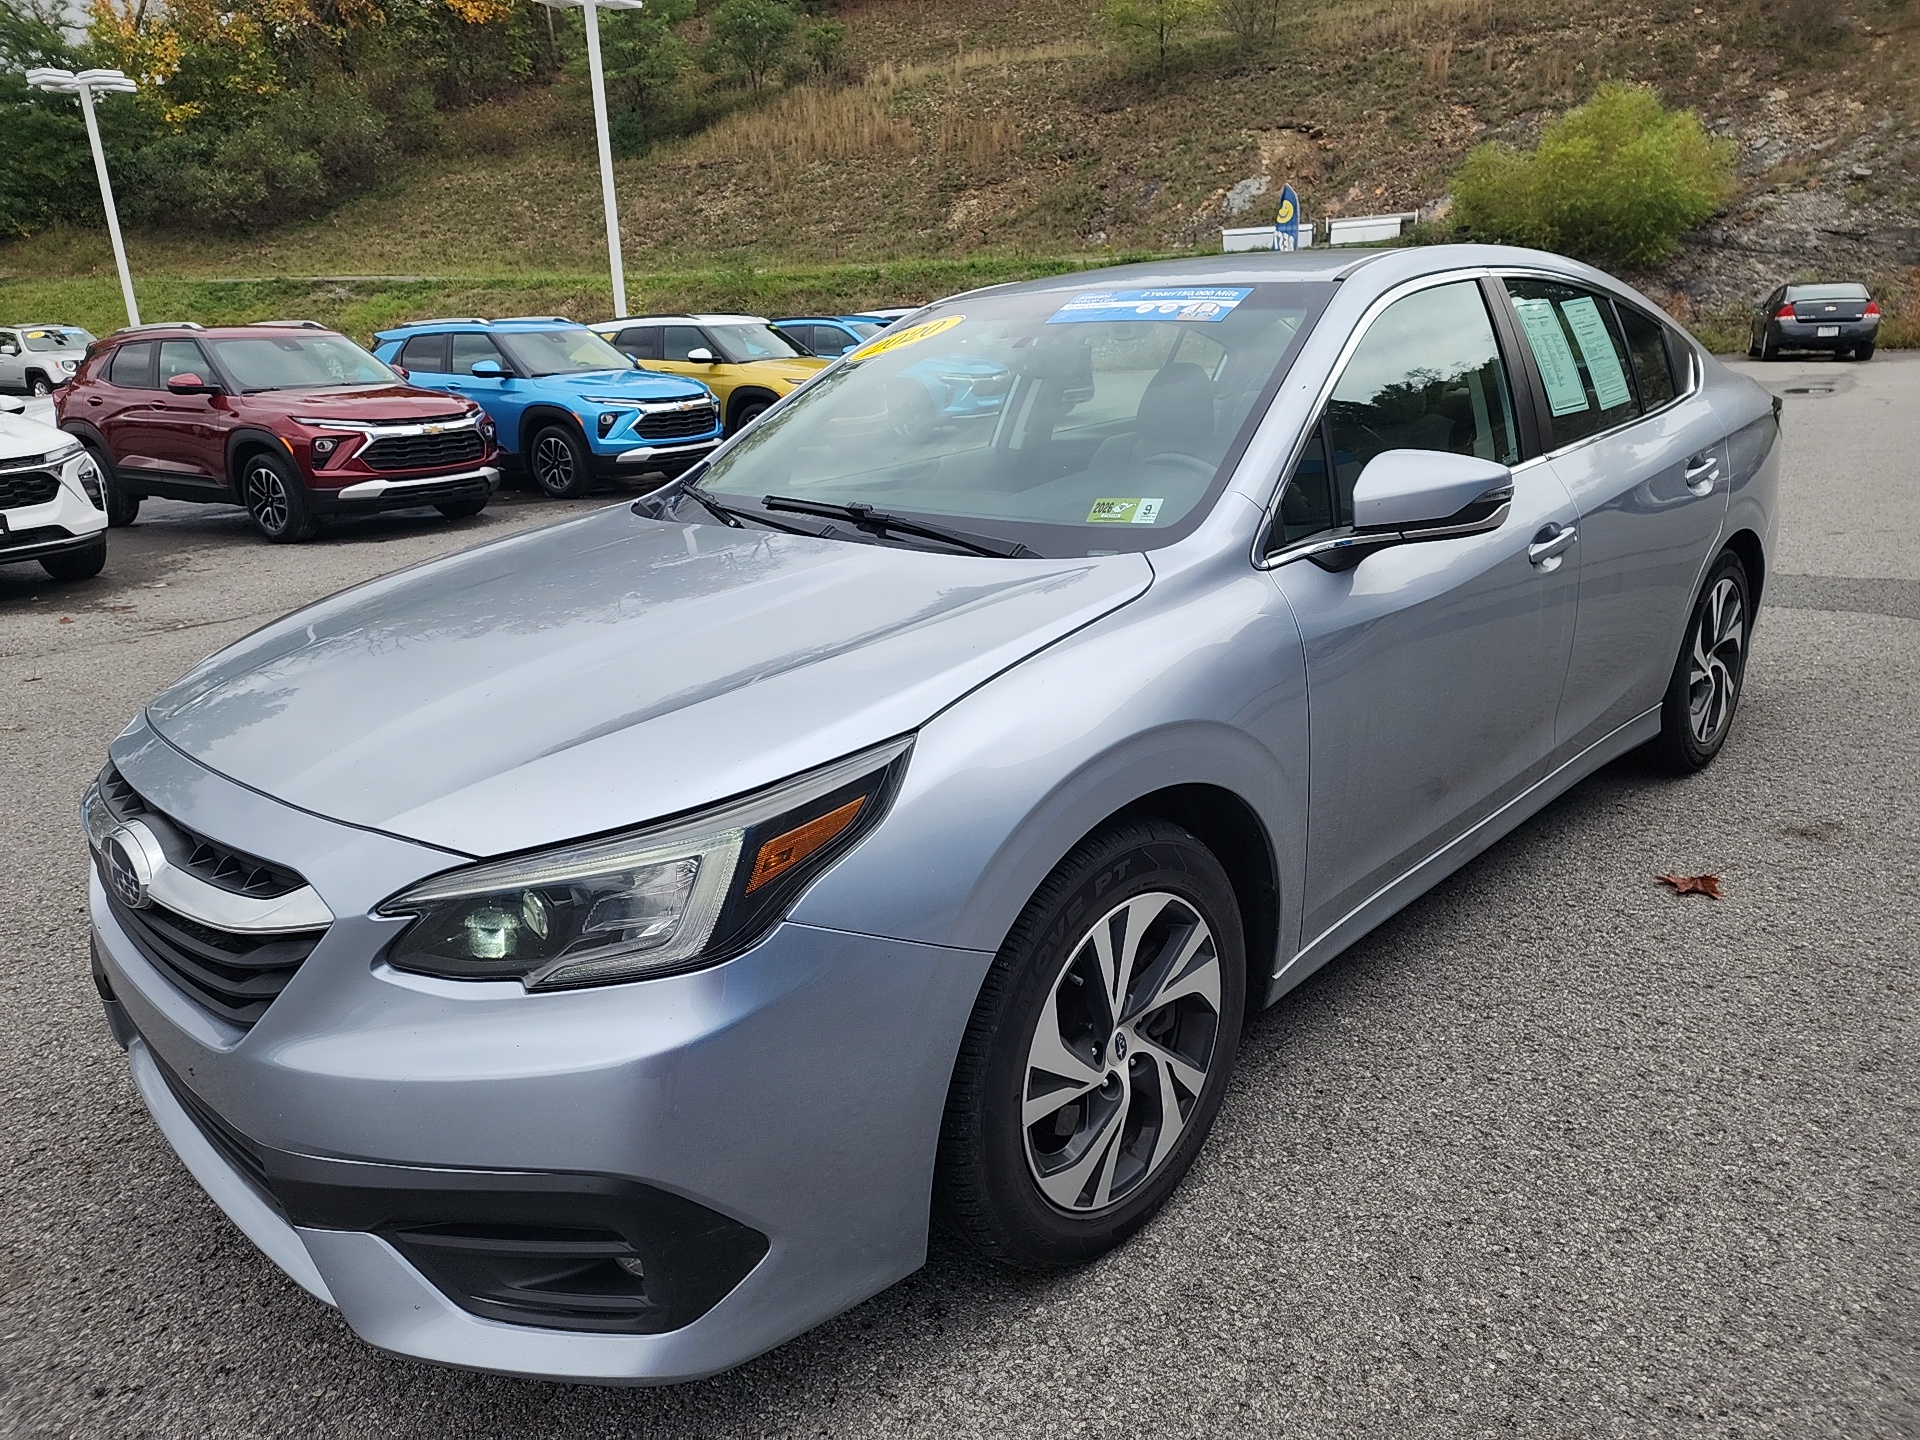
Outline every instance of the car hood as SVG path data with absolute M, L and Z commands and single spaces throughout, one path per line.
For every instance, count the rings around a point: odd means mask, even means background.
M 641 400 L 668 401 L 708 397 L 712 393 L 703 383 L 684 377 L 633 369 L 629 370 L 612 370 L 540 377 L 535 383 L 567 390 L 582 396 L 616 395 Z
M 400 422 L 467 413 L 474 408 L 468 401 L 441 392 L 403 384 L 373 384 L 365 385 L 313 387 L 249 392 L 244 399 L 254 411 L 271 411 L 293 417 L 307 416 L 358 422 Z
M 41 456 L 71 447 L 74 438 L 53 425 L 22 415 L 0 412 L 0 461 L 12 461 Z
M 280 620 L 213 657 L 149 705 L 148 722 L 174 746 L 216 772 L 311 812 L 464 853 L 491 856 L 639 824 L 753 790 L 910 730 L 994 675 L 1145 592 L 1153 573 L 1142 554 L 1059 560 L 999 560 L 641 518 L 624 505 L 471 550 L 345 592 Z

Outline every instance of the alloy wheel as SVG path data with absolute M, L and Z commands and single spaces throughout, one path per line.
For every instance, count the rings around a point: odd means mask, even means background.
M 264 531 L 277 536 L 289 523 L 290 504 L 282 477 L 269 465 L 257 463 L 248 467 L 244 482 L 244 498 L 247 511 Z
M 1741 679 L 1746 623 L 1740 589 L 1730 576 L 1717 580 L 1702 605 L 1695 628 L 1688 677 L 1689 725 L 1695 742 L 1703 747 L 1713 745 L 1730 721 Z
M 43 398 L 51 395 L 52 388 L 49 382 L 44 379 L 36 378 L 31 385 L 31 392 L 34 397 Z
M 1102 916 L 1070 953 L 1042 1008 L 1025 1065 L 1021 1120 L 1029 1169 L 1042 1194 L 1058 1209 L 1083 1216 L 1121 1203 L 1167 1163 L 1194 1113 L 1214 1057 L 1221 1007 L 1221 961 L 1211 928 L 1189 902 L 1171 892 L 1153 891 L 1131 897 Z
M 535 447 L 533 458 L 534 477 L 542 487 L 550 492 L 563 491 L 573 484 L 575 477 L 575 460 L 572 448 L 560 435 L 548 434 L 541 437 Z

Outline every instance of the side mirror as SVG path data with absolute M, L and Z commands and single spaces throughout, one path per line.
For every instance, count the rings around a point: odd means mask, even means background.
M 0 341 L 0 355 L 16 356 L 21 353 L 18 345 L 11 341 Z
M 1323 568 L 1336 571 L 1352 568 L 1373 551 L 1402 543 L 1441 539 L 1495 530 L 1505 522 L 1511 507 L 1513 480 L 1509 467 L 1479 457 L 1435 451 L 1398 449 L 1382 452 L 1369 461 L 1357 479 L 1353 493 L 1354 521 L 1352 531 L 1309 549 L 1304 556 Z
M 189 395 L 217 395 L 223 393 L 222 388 L 217 384 L 210 382 L 193 372 L 186 372 L 170 377 L 166 383 L 166 388 L 171 394 L 184 396 Z
M 703 347 L 697 347 L 690 350 L 687 355 L 688 363 L 707 364 L 716 363 L 716 357 L 710 349 Z
M 389 363 L 388 367 L 397 378 L 403 382 L 408 381 L 410 377 L 409 372 L 405 367 L 397 364 Z
M 470 368 L 469 373 L 479 378 L 505 378 L 507 372 L 501 363 L 496 360 L 481 360 L 474 363 Z

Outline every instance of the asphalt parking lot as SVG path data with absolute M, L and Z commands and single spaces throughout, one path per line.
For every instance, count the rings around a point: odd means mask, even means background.
M 454 1373 L 376 1354 L 274 1268 L 204 1198 L 145 1116 L 87 979 L 83 850 L 73 809 L 112 737 L 149 696 L 211 651 L 288 608 L 364 578 L 598 503 L 513 502 L 452 525 L 429 515 L 368 519 L 294 550 L 258 543 L 237 512 L 152 502 L 96 580 L 60 587 L 32 567 L 0 569 L 0 742 L 11 820 L 0 839 L 6 1229 L 0 1237 L 0 1433 L 11 1435 L 658 1436 L 863 1435 L 1683 1436 L 1884 1437 L 1920 1435 L 1920 1063 L 1914 910 L 1920 875 L 1920 355 L 1884 354 L 1867 365 L 1814 361 L 1743 367 L 1788 398 L 1785 524 L 1734 736 L 1716 765 L 1683 782 L 1623 762 L 1589 780 L 1255 1022 L 1210 1150 L 1170 1208 L 1129 1247 L 1078 1273 L 1038 1278 L 1003 1272 L 939 1242 L 925 1269 L 843 1317 L 728 1375 L 676 1390 L 604 1391 Z M 1718 873 L 1726 899 L 1673 898 L 1652 877 L 1664 870 Z

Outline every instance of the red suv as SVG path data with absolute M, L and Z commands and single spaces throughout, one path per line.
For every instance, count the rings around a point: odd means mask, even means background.
M 106 478 L 109 523 L 128 526 L 146 496 L 242 505 L 267 540 L 286 543 L 309 537 L 319 516 L 430 505 L 450 517 L 469 516 L 483 509 L 500 478 L 492 421 L 473 402 L 416 387 L 349 339 L 311 322 L 266 322 L 210 329 L 191 323 L 143 326 L 114 333 L 95 343 L 55 401 L 59 423 L 89 447 Z

